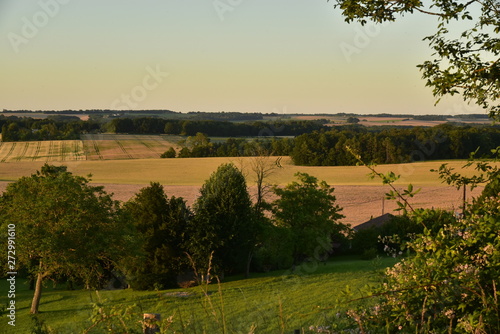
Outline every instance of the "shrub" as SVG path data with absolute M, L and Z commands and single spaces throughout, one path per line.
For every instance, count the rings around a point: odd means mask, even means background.
M 162 154 L 161 155 L 160 157 L 163 158 L 175 158 L 176 156 L 176 152 L 174 148 L 172 147 L 170 147 L 169 150 L 168 150 Z
M 436 210 L 416 210 L 411 216 L 413 220 L 425 226 L 421 234 L 415 234 L 412 239 L 401 245 L 403 250 L 407 249 L 411 255 L 386 270 L 385 281 L 373 294 L 380 297 L 380 303 L 373 309 L 365 312 L 351 313 L 354 320 L 368 332 L 435 333 L 500 333 L 500 305 L 498 301 L 500 278 L 500 198 L 496 196 L 482 197 L 480 207 L 475 203 L 469 206 L 462 218 L 455 217 L 453 213 Z

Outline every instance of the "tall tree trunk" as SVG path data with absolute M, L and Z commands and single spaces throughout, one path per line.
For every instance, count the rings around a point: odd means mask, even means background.
M 34 294 L 30 311 L 31 314 L 36 314 L 38 313 L 39 303 L 41 298 L 43 274 L 40 271 L 37 275 L 37 277 Z
M 250 271 L 251 261 L 253 257 L 253 250 L 251 250 L 248 255 L 246 267 L 245 274 L 245 278 L 249 278 L 250 276 Z

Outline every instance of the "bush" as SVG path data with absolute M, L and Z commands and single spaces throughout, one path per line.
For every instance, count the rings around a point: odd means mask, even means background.
M 486 203 L 481 214 L 471 212 L 462 220 L 457 219 L 441 228 L 437 234 L 427 229 L 416 239 L 408 243 L 408 247 L 413 251 L 415 255 L 402 261 L 392 268 L 387 270 L 387 283 L 382 290 L 385 299 L 381 305 L 391 323 L 402 327 L 410 332 L 423 331 L 439 331 L 448 328 L 458 333 L 472 332 L 472 328 L 477 333 L 498 333 L 500 329 L 500 317 L 497 291 L 500 281 L 500 219 L 499 200 L 495 198 Z
M 266 237 L 262 245 L 255 253 L 253 264 L 256 271 L 265 272 L 273 270 L 289 268 L 293 265 L 293 258 L 292 254 L 293 250 L 291 231 L 286 228 L 270 225 L 265 227 L 264 234 Z
M 404 245 L 412 255 L 402 260 L 393 267 L 387 269 L 384 284 L 374 294 L 382 297 L 380 305 L 362 315 L 357 313 L 353 316 L 358 323 L 362 323 L 365 329 L 373 333 L 398 331 L 402 333 L 486 333 L 500 333 L 500 305 L 498 301 L 498 292 L 500 285 L 500 198 L 492 197 L 484 201 L 480 210 L 471 206 L 464 219 L 452 218 L 448 215 L 438 214 L 433 210 L 421 210 L 415 213 L 415 219 L 424 221 L 427 217 L 439 217 L 435 224 L 442 224 L 437 232 L 427 228 Z
M 172 147 L 170 147 L 169 150 L 168 150 L 162 154 L 161 155 L 160 157 L 163 158 L 175 158 L 176 156 L 176 152 L 174 148 Z
M 371 260 L 375 259 L 378 255 L 378 251 L 377 249 L 372 247 L 373 248 L 369 248 L 365 250 L 364 250 L 361 256 L 361 259 L 364 260 Z

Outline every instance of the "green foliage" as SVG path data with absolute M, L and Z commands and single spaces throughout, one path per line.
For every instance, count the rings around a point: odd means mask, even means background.
M 350 128 L 337 128 L 326 131 L 317 131 L 297 136 L 294 141 L 294 145 L 290 155 L 296 165 L 317 166 L 338 166 L 355 165 L 359 162 L 345 147 L 349 147 L 356 152 L 362 152 L 364 161 L 368 163 L 385 164 L 416 162 L 427 160 L 458 159 L 467 159 L 470 152 L 479 149 L 476 156 L 485 157 L 491 156 L 491 151 L 500 141 L 500 127 L 457 126 L 445 124 L 430 128 L 417 127 L 369 128 L 362 127 Z
M 256 139 L 251 140 L 244 138 L 229 138 L 222 142 L 211 142 L 209 138 L 202 134 L 189 138 L 178 143 L 183 147 L 179 154 L 179 158 L 206 157 L 232 157 L 255 156 L 259 156 L 261 151 L 265 151 L 270 152 L 266 155 L 283 156 L 290 154 L 293 144 L 293 139 L 288 138 Z M 204 136 L 205 140 L 200 140 L 199 135 Z
M 175 158 L 177 154 L 174 148 L 172 147 L 170 147 L 167 151 L 160 155 L 162 156 L 159 157 L 164 158 Z
M 500 203 L 497 195 L 482 196 L 480 204 L 475 200 L 468 206 L 462 218 L 458 218 L 451 213 L 437 210 L 428 210 L 418 209 L 413 212 L 411 218 L 415 223 L 421 225 L 423 230 L 404 243 L 403 247 L 411 254 L 386 271 L 385 282 L 380 288 L 372 293 L 380 298 L 380 304 L 374 309 L 352 318 L 368 331 L 376 333 L 381 332 L 426 333 L 498 333 L 500 329 L 500 306 L 498 302 L 498 291 L 500 272 Z M 497 180 L 498 168 L 485 162 L 477 162 L 476 169 L 482 173 L 474 177 L 492 182 Z M 464 179 L 463 175 L 452 173 L 444 165 L 441 170 L 451 185 L 461 187 Z
M 432 15 L 437 18 L 437 25 L 435 33 L 425 38 L 434 52 L 433 59 L 426 61 L 418 66 L 422 72 L 423 78 L 427 80 L 426 85 L 433 88 L 433 94 L 437 97 L 459 94 L 466 100 L 481 106 L 489 111 L 491 116 L 499 116 L 500 106 L 496 103 L 500 95 L 500 66 L 499 62 L 500 48 L 497 35 L 500 31 L 500 7 L 497 1 L 489 1 L 485 2 L 477 0 L 466 1 L 434 0 L 427 3 L 411 0 L 407 0 L 395 2 L 386 1 L 335 0 L 335 7 L 340 8 L 347 22 L 356 20 L 364 24 L 369 20 L 376 22 L 395 21 L 397 17 L 416 12 Z
M 6 117 L 0 114 L 0 126 L 2 134 L 2 141 L 6 142 L 15 141 L 28 141 L 51 140 L 71 140 L 80 139 L 80 134 L 87 132 L 96 132 L 100 131 L 100 124 L 91 120 L 87 121 L 82 121 L 75 117 L 78 120 L 73 120 L 72 116 L 70 120 L 60 118 L 61 116 L 56 116 L 59 118 L 36 119 L 25 117 L 21 118 L 15 117 Z
M 264 227 L 263 232 L 264 237 L 255 254 L 254 267 L 257 271 L 266 272 L 274 270 L 290 268 L 294 264 L 293 253 L 293 244 L 292 233 L 289 228 L 281 227 L 269 224 Z
M 257 233 L 257 222 L 246 186 L 245 179 L 241 172 L 232 164 L 224 164 L 219 167 L 202 186 L 199 196 L 194 205 L 195 218 L 191 222 L 188 229 L 189 239 L 187 243 L 187 248 L 198 268 L 206 270 L 206 265 L 211 253 L 214 252 L 213 263 L 215 271 L 219 273 L 226 271 L 242 271 L 251 251 L 254 246 Z
M 340 239 L 342 235 L 349 232 L 349 227 L 337 221 L 344 217 L 340 214 L 341 208 L 335 204 L 336 198 L 333 194 L 334 188 L 330 186 L 324 181 L 318 183 L 318 179 L 305 173 L 295 173 L 300 182 L 295 181 L 289 184 L 284 188 L 274 187 L 274 193 L 280 197 L 272 203 L 274 220 L 276 225 L 290 230 L 293 247 L 292 254 L 295 264 L 307 257 L 312 257 L 318 244 L 318 240 L 326 238 L 328 244 Z M 330 251 L 331 247 L 324 250 Z
M 180 198 L 172 197 L 168 199 L 162 186 L 158 183 L 153 183 L 148 187 L 144 188 L 124 206 L 129 214 L 139 234 L 142 245 L 143 256 L 135 258 L 127 264 L 128 281 L 134 289 L 148 289 L 172 287 L 176 285 L 176 278 L 185 266 L 186 261 L 182 261 L 185 257 L 183 246 L 186 237 L 185 232 L 192 215 L 184 200 Z
M 0 198 L 0 230 L 5 234 L 9 224 L 15 225 L 16 235 L 16 254 L 18 268 L 26 268 L 39 279 L 44 279 L 65 276 L 80 279 L 89 287 L 99 288 L 110 271 L 120 259 L 132 253 L 131 249 L 134 245 L 133 238 L 133 230 L 129 225 L 116 201 L 100 187 L 91 186 L 88 179 L 68 173 L 65 166 L 56 166 L 44 165 L 38 172 L 30 177 L 23 177 L 9 185 Z
M 46 326 L 45 321 L 39 319 L 37 315 L 32 315 L 31 318 L 32 324 L 30 334 L 49 334 L 54 333 L 53 331 Z
M 306 333 L 309 326 L 330 326 L 338 330 L 352 328 L 353 324 L 346 324 L 342 316 L 349 307 L 362 304 L 367 308 L 374 303 L 370 300 L 345 304 L 343 294 L 346 285 L 350 286 L 352 294 L 348 298 L 358 298 L 366 285 L 375 283 L 378 276 L 373 271 L 393 264 L 395 260 L 387 258 L 380 259 L 380 264 L 375 267 L 373 263 L 345 258 L 339 258 L 318 266 L 314 272 L 309 265 L 309 271 L 303 270 L 303 275 L 287 275 L 283 270 L 253 275 L 252 279 L 244 280 L 239 277 L 226 277 L 226 281 L 220 285 L 224 305 L 227 333 L 249 333 L 252 326 L 258 326 L 253 333 L 279 333 L 279 299 L 282 305 L 282 317 L 285 321 L 285 333 L 293 333 L 294 329 L 304 328 Z M 142 313 L 161 313 L 161 320 L 160 326 L 164 333 L 181 333 L 185 334 L 202 333 L 221 333 L 220 327 L 215 320 L 205 295 L 200 287 L 162 291 L 138 291 L 131 289 L 107 290 L 99 291 L 100 298 L 96 298 L 95 292 L 80 290 L 67 291 L 61 285 L 54 288 L 49 283 L 44 292 L 43 312 L 37 316 L 53 334 L 82 333 L 98 322 L 87 334 L 104 333 L 113 325 L 116 333 L 126 333 L 119 321 L 121 317 L 130 332 L 141 331 Z M 29 333 L 32 328 L 29 312 L 29 305 L 32 293 L 23 279 L 19 279 L 16 293 L 17 317 L 15 333 Z M 217 284 L 209 284 L 207 293 L 212 299 L 213 305 L 220 316 L 221 298 Z M 7 291 L 7 282 L 0 279 L 0 291 Z M 4 305 L 8 297 L 0 294 L 0 305 Z M 104 318 L 110 321 L 99 321 Z M 0 325 L 0 333 L 4 329 Z

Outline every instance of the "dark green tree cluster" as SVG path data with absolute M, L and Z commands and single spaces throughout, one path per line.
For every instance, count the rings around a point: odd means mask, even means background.
M 264 120 L 264 114 L 260 113 L 253 113 L 231 112 L 203 112 L 197 111 L 199 112 L 187 112 L 189 118 L 195 120 L 199 119 L 200 120 L 228 121 L 247 121 Z
M 30 313 L 37 313 L 42 291 L 43 280 L 65 277 L 72 277 L 89 288 L 99 288 L 117 265 L 124 258 L 135 248 L 134 233 L 118 202 L 114 201 L 101 187 L 91 186 L 86 178 L 72 175 L 64 166 L 44 165 L 40 171 L 30 177 L 24 177 L 9 185 L 0 198 L 0 224 L 1 234 L 15 236 L 15 261 L 9 263 L 9 272 L 25 268 L 36 281 L 35 291 Z M 2 238 L 1 243 L 7 242 L 7 238 Z
M 269 152 L 274 156 L 286 156 L 291 153 L 293 146 L 293 139 L 289 138 L 255 139 L 249 140 L 242 138 L 229 138 L 222 142 L 213 142 L 204 134 L 198 132 L 195 136 L 191 136 L 179 143 L 182 147 L 178 154 L 171 148 L 162 155 L 162 158 L 174 158 L 177 156 L 180 158 L 208 157 L 241 157 L 258 156 L 262 152 Z
M 188 248 L 197 267 L 207 270 L 206 266 L 211 255 L 213 256 L 212 263 L 215 272 L 243 272 L 246 266 L 249 255 L 256 242 L 256 237 L 258 233 L 257 220 L 253 213 L 252 206 L 245 179 L 240 170 L 230 163 L 220 166 L 203 185 L 200 191 L 200 195 L 194 205 L 195 219 L 189 229 L 190 238 L 188 242 Z
M 197 133 L 204 133 L 210 136 L 233 137 L 250 136 L 257 137 L 288 136 L 294 136 L 322 129 L 324 126 L 318 122 L 314 121 L 299 121 L 295 120 L 279 121 L 268 121 L 238 122 L 207 120 L 169 120 L 158 118 L 142 117 L 140 118 L 117 118 L 110 121 L 108 125 L 108 131 L 116 133 L 155 134 L 167 134 L 193 136 Z
M 69 280 L 86 288 L 101 288 L 113 280 L 125 281 L 134 289 L 161 289 L 176 286 L 179 275 L 193 270 L 204 275 L 214 274 L 222 277 L 226 274 L 249 273 L 252 268 L 264 270 L 286 266 L 316 255 L 315 245 L 321 242 L 323 251 L 328 252 L 336 238 L 348 229 L 337 221 L 341 216 L 331 187 L 306 174 L 298 174 L 299 180 L 282 189 L 274 189 L 278 199 L 272 203 L 273 215 L 264 215 L 264 199 L 260 199 L 257 206 L 252 203 L 243 173 L 232 164 L 221 165 L 202 186 L 192 211 L 182 198 L 167 197 L 160 183 L 152 183 L 138 192 L 135 197 L 123 204 L 116 201 L 100 187 L 89 185 L 89 179 L 68 173 L 66 166 L 55 166 L 46 164 L 35 174 L 12 183 L 0 197 L 0 231 L 2 235 L 15 235 L 16 262 L 3 263 L 5 272 L 26 270 L 36 283 L 31 312 L 37 314 L 42 292 L 43 282 L 50 279 L 62 282 Z M 5 250 L 13 243 L 8 238 L 3 238 L 0 242 Z M 297 202 L 302 202 L 301 210 L 297 211 Z M 250 266 L 254 258 L 257 266 Z
M 165 125 L 167 121 L 164 119 L 156 117 L 139 117 L 135 118 L 117 118 L 113 119 L 106 124 L 107 129 L 109 132 L 118 133 L 143 134 L 163 134 L 164 132 Z
M 290 231 L 292 250 L 291 254 L 295 264 L 298 264 L 306 258 L 312 257 L 319 242 L 329 244 L 338 243 L 340 238 L 348 234 L 349 230 L 347 226 L 338 221 L 345 216 L 340 214 L 341 208 L 335 204 L 336 200 L 333 187 L 329 186 L 326 182 L 322 181 L 318 183 L 318 179 L 305 173 L 296 173 L 299 182 L 295 181 L 282 188 L 276 187 L 273 192 L 279 197 L 273 203 L 273 215 L 276 226 L 285 228 Z
M 186 262 L 181 260 L 186 257 L 183 252 L 187 251 L 184 244 L 187 238 L 186 231 L 188 225 L 192 219 L 192 213 L 182 198 L 171 197 L 170 200 L 166 195 L 163 187 L 158 183 L 153 183 L 148 187 L 144 188 L 133 198 L 125 204 L 125 209 L 134 225 L 141 241 L 142 246 L 140 255 L 130 259 L 125 268 L 130 286 L 135 289 L 161 289 L 175 286 L 177 275 L 186 269 Z
M 498 233 L 500 229 L 499 182 L 499 170 L 496 164 L 478 161 L 475 165 L 476 172 L 473 177 L 448 172 L 445 166 L 439 171 L 444 180 L 455 186 L 460 186 L 462 180 L 467 179 L 471 181 L 467 186 L 474 186 L 478 181 L 487 185 L 481 195 L 473 199 L 466 207 L 461 216 L 441 210 L 419 209 L 409 213 L 407 217 L 408 224 L 401 225 L 407 234 L 402 236 L 400 231 L 395 231 L 400 238 L 391 237 L 387 240 L 399 241 L 395 244 L 407 255 L 396 264 L 385 271 L 384 283 L 372 292 L 379 304 L 363 313 L 358 310 L 351 310 L 350 314 L 355 318 L 356 323 L 368 332 L 379 333 L 393 332 L 412 333 L 498 333 L 500 329 L 500 314 L 498 305 L 498 291 L 500 272 L 500 237 Z M 471 163 L 463 167 L 471 167 Z
M 330 131 L 320 131 L 302 135 L 295 138 L 294 147 L 291 156 L 295 164 L 299 165 L 318 166 L 357 165 L 357 159 L 345 148 L 348 147 L 362 154 L 364 160 L 379 164 L 401 163 L 428 160 L 455 159 L 468 159 L 469 153 L 479 148 L 478 155 L 488 155 L 491 149 L 500 145 L 500 127 L 456 126 L 448 124 L 444 124 L 430 128 L 417 127 L 413 128 L 402 128 L 398 127 L 385 129 L 370 129 L 359 127 L 348 129 L 334 129 Z
M 13 141 L 28 141 L 51 140 L 72 140 L 80 138 L 80 134 L 100 131 L 101 126 L 98 122 L 76 120 L 72 117 L 67 119 L 56 116 L 59 118 L 35 119 L 31 118 L 7 117 L 0 115 L 0 125 L 2 132 L 2 141 L 6 142 Z

